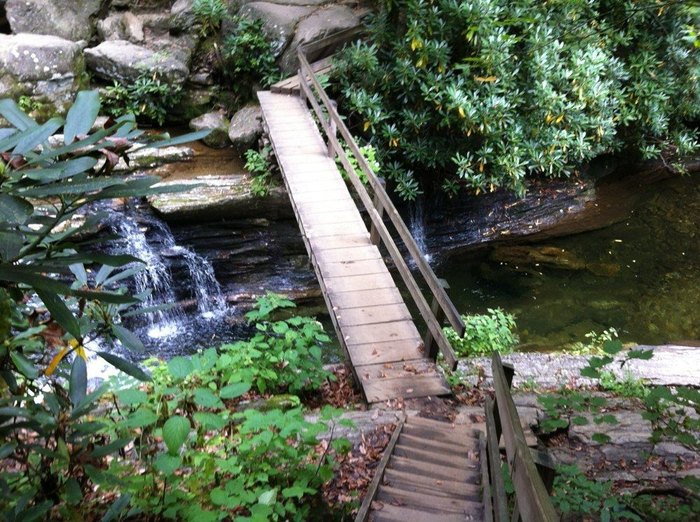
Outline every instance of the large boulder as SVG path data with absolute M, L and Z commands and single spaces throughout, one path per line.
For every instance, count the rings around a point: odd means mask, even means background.
M 176 33 L 188 30 L 194 25 L 195 21 L 193 10 L 194 0 L 176 0 L 171 8 L 169 25 L 172 32 Z
M 230 145 L 229 136 L 228 138 L 229 122 L 224 112 L 218 111 L 204 114 L 190 121 L 189 124 L 190 129 L 194 131 L 211 130 L 210 134 L 202 140 L 205 144 L 213 148 L 223 148 Z
M 281 5 L 270 2 L 251 2 L 241 8 L 241 13 L 252 19 L 259 19 L 263 20 L 263 29 L 272 42 L 275 57 L 279 57 L 285 49 L 293 37 L 295 29 L 301 20 L 307 17 L 314 11 L 314 7 L 301 6 Z
M 55 35 L 72 41 L 87 40 L 93 35 L 95 27 L 95 18 L 98 14 L 102 3 L 101 0 L 63 0 L 59 2 L 52 0 L 7 0 L 5 7 L 8 20 L 13 33 L 29 33 Z
M 247 150 L 252 147 L 263 132 L 262 121 L 262 111 L 260 106 L 251 104 L 236 112 L 231 120 L 228 134 L 229 138 L 237 152 L 242 154 Z
M 6 35 L 0 33 L 0 97 L 10 97 L 17 99 L 22 95 L 34 97 L 36 103 L 45 103 L 58 112 L 63 112 L 68 108 L 80 86 L 80 81 L 85 69 L 80 44 L 56 36 L 28 34 Z
M 143 21 L 131 12 L 127 11 L 112 14 L 97 23 L 97 32 L 101 40 L 127 40 L 133 43 L 140 43 L 144 41 L 144 28 Z
M 88 68 L 94 72 L 100 77 L 107 80 L 116 80 L 122 82 L 132 82 L 145 73 L 159 73 L 165 81 L 175 84 L 183 84 L 189 73 L 188 67 L 181 61 L 173 57 L 167 52 L 155 52 L 142 46 L 136 45 L 124 40 L 103 41 L 98 46 L 84 50 Z
M 299 22 L 291 44 L 285 50 L 278 62 L 281 70 L 286 73 L 293 74 L 297 68 L 297 48 L 301 45 L 319 40 L 336 32 L 361 26 L 361 19 L 351 8 L 341 5 L 334 5 L 319 9 L 309 16 Z M 315 60 L 325 52 L 323 48 L 306 57 L 311 61 Z

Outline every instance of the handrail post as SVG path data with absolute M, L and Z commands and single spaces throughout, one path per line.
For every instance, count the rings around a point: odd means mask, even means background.
M 380 236 L 379 231 L 374 223 L 372 223 L 370 231 L 370 240 L 372 244 L 378 246 L 380 242 Z M 373 199 L 373 205 L 379 215 L 380 219 L 383 218 L 384 212 L 384 207 L 378 194 L 376 192 Z M 379 182 L 384 189 L 386 185 L 386 180 L 383 178 L 378 178 Z
M 330 135 L 337 138 L 337 125 L 329 112 L 328 117 L 329 129 L 328 144 L 327 143 L 328 151 L 328 155 L 331 159 L 335 159 L 335 150 L 333 146 L 333 141 Z M 335 100 L 331 100 L 331 105 L 334 110 L 337 111 L 337 103 Z
M 437 358 L 439 348 L 429 328 L 424 337 L 424 347 L 425 351 L 432 360 Z M 431 306 L 431 310 L 438 324 L 442 325 L 442 323 L 445 318 L 444 312 L 436 296 L 433 296 Z M 437 280 L 442 288 L 447 291 L 450 287 L 447 281 L 441 278 Z
M 306 95 L 304 89 L 300 88 L 300 92 L 299 94 L 303 104 L 305 105 L 307 104 Z M 298 70 L 298 74 L 300 85 L 305 81 L 305 77 L 303 75 L 303 69 L 301 66 Z

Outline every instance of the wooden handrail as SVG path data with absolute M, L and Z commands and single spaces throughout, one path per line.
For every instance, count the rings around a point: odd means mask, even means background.
M 530 452 L 510 390 L 511 379 L 507 377 L 500 355 L 496 351 L 492 358 L 492 366 L 496 401 L 487 400 L 486 407 L 488 445 L 498 444 L 502 431 L 505 446 L 507 462 L 515 492 L 516 510 L 511 519 L 527 522 L 554 522 L 559 520 L 559 516 L 554 508 L 546 486 Z M 488 452 L 492 481 L 491 488 L 498 490 L 498 479 L 493 477 L 496 458 L 500 467 L 500 455 L 492 448 Z M 494 520 L 508 520 L 508 515 L 503 513 L 505 506 L 501 499 L 494 497 Z
M 449 342 L 442 331 L 442 327 L 420 289 L 384 222 L 383 215 L 387 215 L 430 289 L 436 302 L 450 324 L 461 338 L 464 332 L 464 324 L 454 305 L 422 254 L 379 179 L 367 163 L 353 137 L 313 71 L 305 55 L 306 46 L 300 46 L 298 50 L 300 87 L 302 96 L 311 104 L 329 141 L 329 149 L 335 152 L 347 173 L 349 179 L 368 213 L 374 229 L 384 244 L 425 322 L 432 337 L 452 369 L 456 368 L 457 358 Z M 376 199 L 384 212 L 378 211 L 365 186 L 357 175 L 336 134 L 337 129 L 355 158 L 358 165 L 367 178 Z

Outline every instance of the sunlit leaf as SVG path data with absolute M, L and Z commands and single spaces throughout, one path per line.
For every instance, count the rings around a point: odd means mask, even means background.
M 190 420 L 182 416 L 177 415 L 169 418 L 163 426 L 162 430 L 163 440 L 167 447 L 170 454 L 175 455 L 177 454 L 189 435 L 191 428 Z
M 118 369 L 135 378 L 142 381 L 150 381 L 151 377 L 139 367 L 113 354 L 106 352 L 97 352 L 97 355 Z
M 87 135 L 99 114 L 100 104 L 99 94 L 97 90 L 91 90 L 89 91 L 80 91 L 77 95 L 73 104 L 67 114 L 64 129 L 64 142 L 68 144 L 72 143 L 77 135 Z

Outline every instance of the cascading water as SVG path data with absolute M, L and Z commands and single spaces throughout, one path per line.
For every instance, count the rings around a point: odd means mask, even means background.
M 115 253 L 124 253 L 132 255 L 144 261 L 145 266 L 134 278 L 134 293 L 149 293 L 142 307 L 151 307 L 163 304 L 173 304 L 179 302 L 171 271 L 166 260 L 180 259 L 186 272 L 178 281 L 178 288 L 185 291 L 189 298 L 196 300 L 198 316 L 208 320 L 223 317 L 227 309 L 226 302 L 211 263 L 206 259 L 186 247 L 178 245 L 168 225 L 149 212 L 142 209 L 130 209 L 124 212 L 114 212 L 109 222 L 111 227 L 121 237 L 114 249 Z M 201 329 L 191 324 L 185 325 L 192 322 L 178 306 L 146 314 L 146 335 L 152 339 L 170 338 Z
M 425 217 L 424 204 L 422 199 L 418 197 L 415 201 L 411 209 L 410 217 L 409 230 L 420 251 L 423 255 L 426 261 L 430 264 L 433 260 L 433 256 L 428 250 L 426 239 L 426 234 Z

